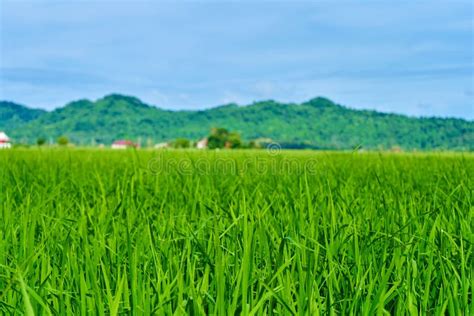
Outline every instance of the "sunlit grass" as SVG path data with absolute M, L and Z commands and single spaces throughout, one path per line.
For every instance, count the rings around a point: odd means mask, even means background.
M 184 314 L 205 315 L 264 314 L 287 315 L 349 314 L 360 315 L 388 314 L 470 315 L 474 313 L 473 210 L 472 206 L 474 158 L 472 154 L 403 154 L 284 152 L 272 155 L 262 151 L 222 151 L 218 152 L 172 151 L 159 153 L 151 151 L 19 150 L 0 152 L 0 314 L 143 315 Z M 293 162 L 290 168 L 269 167 L 286 160 Z M 215 161 L 226 161 L 230 165 L 220 165 Z

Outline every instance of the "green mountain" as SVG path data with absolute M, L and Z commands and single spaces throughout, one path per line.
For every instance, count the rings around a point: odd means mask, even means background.
M 34 143 L 38 137 L 55 138 L 64 134 L 77 144 L 103 143 L 110 144 L 114 139 L 128 138 L 144 142 L 160 142 L 182 137 L 195 140 L 207 135 L 212 127 L 223 127 L 241 133 L 243 139 L 270 138 L 286 147 L 302 148 L 346 149 L 358 146 L 369 149 L 399 147 L 406 149 L 427 149 L 474 150 L 474 122 L 461 119 L 446 118 L 415 118 L 402 115 L 381 113 L 374 111 L 349 109 L 324 98 L 316 98 L 300 104 L 292 104 L 269 101 L 258 102 L 245 106 L 230 104 L 206 110 L 194 111 L 169 111 L 145 104 L 138 99 L 133 97 L 112 94 L 96 101 L 82 100 L 72 102 L 63 107 L 50 112 L 31 110 L 21 106 L 6 102 L 0 102 L 0 129 L 4 130 L 14 139 Z
M 0 101 L 0 130 L 4 129 L 5 130 L 15 129 L 23 125 L 28 122 L 32 121 L 36 119 L 47 112 L 43 110 L 35 109 L 31 109 L 21 105 L 11 102 L 4 101 Z

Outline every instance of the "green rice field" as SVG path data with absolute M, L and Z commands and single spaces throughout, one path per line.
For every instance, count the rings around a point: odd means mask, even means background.
M 0 314 L 11 315 L 474 315 L 474 220 L 473 193 L 474 155 L 467 153 L 384 153 L 293 151 L 253 151 L 133 150 L 121 151 L 82 149 L 18 149 L 0 151 Z

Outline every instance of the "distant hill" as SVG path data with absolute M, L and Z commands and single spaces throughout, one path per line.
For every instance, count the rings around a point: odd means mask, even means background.
M 461 119 L 446 118 L 417 118 L 394 114 L 387 114 L 374 111 L 349 109 L 324 98 L 316 98 L 300 104 L 292 104 L 269 101 L 258 102 L 245 106 L 230 104 L 206 110 L 196 111 L 169 111 L 145 104 L 137 98 L 115 94 L 111 94 L 94 102 L 87 100 L 76 101 L 50 112 L 30 109 L 10 102 L 0 102 L 0 130 L 4 130 L 16 141 L 34 143 L 38 137 L 54 138 L 65 135 L 78 144 L 104 143 L 108 144 L 120 138 L 140 139 L 144 145 L 147 141 L 160 142 L 182 137 L 195 140 L 208 135 L 211 127 L 222 127 L 240 132 L 245 140 L 249 140 L 263 137 L 270 138 L 286 147 L 295 148 L 347 149 L 359 146 L 369 149 L 399 147 L 406 149 L 427 149 L 474 150 L 474 122 Z
M 31 121 L 36 119 L 47 112 L 43 110 L 35 109 L 31 109 L 21 105 L 12 102 L 0 101 L 0 130 L 6 130 L 15 129 L 24 124 Z

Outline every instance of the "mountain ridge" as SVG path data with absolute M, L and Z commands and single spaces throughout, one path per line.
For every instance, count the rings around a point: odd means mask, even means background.
M 211 127 L 224 127 L 241 133 L 243 138 L 247 140 L 264 137 L 273 139 L 289 147 L 302 147 L 332 149 L 346 149 L 360 146 L 370 149 L 398 147 L 405 149 L 439 149 L 474 150 L 474 122 L 459 118 L 413 117 L 400 114 L 379 112 L 372 110 L 359 110 L 346 107 L 323 97 L 317 97 L 301 103 L 284 103 L 273 100 L 259 101 L 248 105 L 226 104 L 212 108 L 199 110 L 168 110 L 147 104 L 135 97 L 112 93 L 94 101 L 83 99 L 70 102 L 64 106 L 50 111 L 32 109 L 8 101 L 0 101 L 0 129 L 4 129 L 14 138 L 26 143 L 34 143 L 37 137 L 55 138 L 65 134 L 74 142 L 80 144 L 100 143 L 109 144 L 117 138 L 126 138 L 147 140 L 152 143 L 171 140 L 180 136 L 195 140 L 207 135 Z

